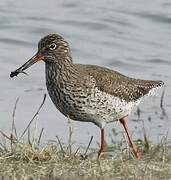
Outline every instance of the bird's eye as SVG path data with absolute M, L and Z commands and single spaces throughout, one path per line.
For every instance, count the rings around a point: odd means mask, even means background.
M 52 50 L 56 49 L 57 47 L 56 43 L 51 43 L 53 44 L 49 45 L 49 49 Z

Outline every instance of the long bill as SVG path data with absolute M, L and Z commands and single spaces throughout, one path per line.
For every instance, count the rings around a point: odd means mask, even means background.
M 14 71 L 13 70 L 10 74 L 10 77 L 13 78 L 13 77 L 18 75 L 20 73 L 25 73 L 24 70 L 25 70 L 37 62 L 41 60 L 44 60 L 45 57 L 43 57 L 45 56 L 39 53 L 36 53 L 35 55 L 24 64 L 20 67 Z

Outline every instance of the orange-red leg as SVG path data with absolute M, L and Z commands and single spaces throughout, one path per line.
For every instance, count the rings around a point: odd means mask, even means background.
M 140 153 L 138 151 L 137 147 L 134 142 L 133 142 L 129 132 L 128 130 L 128 126 L 126 121 L 123 117 L 121 120 L 120 118 L 120 122 L 123 126 L 126 132 L 130 146 L 132 147 L 133 152 L 137 158 L 138 159 L 142 158 L 141 157 Z
M 105 144 L 104 134 L 104 130 L 105 129 L 101 128 L 101 134 L 100 145 L 100 149 L 98 155 L 99 159 L 100 158 L 102 157 L 105 150 L 106 142 Z

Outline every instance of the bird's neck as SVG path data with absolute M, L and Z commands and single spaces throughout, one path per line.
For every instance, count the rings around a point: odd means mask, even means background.
M 46 79 L 47 79 L 51 80 L 49 79 L 56 81 L 54 80 L 59 80 L 68 79 L 68 80 L 72 78 L 72 79 L 74 78 L 78 78 L 79 74 L 77 70 L 74 65 L 71 57 L 62 57 L 64 58 L 60 59 L 56 62 L 47 62 L 46 65 Z

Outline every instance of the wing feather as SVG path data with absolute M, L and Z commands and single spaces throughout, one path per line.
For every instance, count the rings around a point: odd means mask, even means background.
M 76 65 L 80 72 L 84 73 L 84 74 L 92 76 L 95 80 L 96 84 L 96 87 L 100 90 L 111 95 L 118 97 L 128 102 L 130 101 L 134 101 L 149 93 L 150 90 L 163 86 L 165 84 L 161 81 L 144 80 L 138 79 L 130 78 L 124 75 L 123 75 L 116 71 L 110 70 L 110 69 L 94 65 L 93 65 L 76 64 Z

